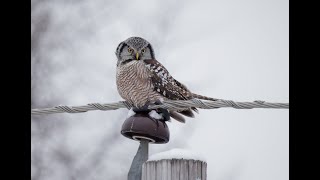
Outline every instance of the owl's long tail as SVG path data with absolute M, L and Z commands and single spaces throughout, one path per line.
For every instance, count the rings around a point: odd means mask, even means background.
M 169 113 L 171 117 L 180 122 L 185 123 L 185 119 L 181 114 L 185 116 L 193 118 L 194 116 L 193 112 L 192 111 L 192 110 L 197 113 L 198 113 L 198 112 L 197 108 L 193 107 L 189 108 L 191 109 L 187 109 L 182 111 L 170 111 Z M 205 100 L 215 101 L 218 100 L 218 99 L 205 96 L 192 93 L 192 97 L 195 98 Z
M 185 123 L 185 118 L 178 113 L 179 112 L 173 111 L 168 112 L 170 113 L 170 117 L 171 117 L 176 120 L 182 123 Z
M 181 117 L 181 114 L 188 117 L 193 118 L 195 117 L 192 111 L 192 110 L 197 113 L 198 113 L 198 111 L 195 107 L 191 107 L 191 108 L 185 110 L 179 111 L 170 111 L 169 113 L 172 118 L 180 122 L 185 123 L 185 119 L 182 115 Z
M 205 100 L 216 101 L 220 99 L 218 99 L 209 97 L 201 95 L 200 95 L 193 93 L 192 94 L 193 98 L 195 98 Z

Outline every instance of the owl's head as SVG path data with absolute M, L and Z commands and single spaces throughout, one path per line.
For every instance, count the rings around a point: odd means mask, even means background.
M 150 43 L 146 40 L 140 37 L 130 37 L 124 41 L 119 44 L 115 52 L 118 59 L 118 61 L 117 65 L 122 64 L 124 64 L 131 61 L 137 61 L 147 59 L 154 59 L 154 52 L 152 47 Z

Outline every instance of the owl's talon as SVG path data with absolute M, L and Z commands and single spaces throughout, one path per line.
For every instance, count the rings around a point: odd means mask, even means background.
M 137 113 L 142 112 L 146 112 L 151 111 L 147 108 L 141 108 L 133 107 L 132 110 Z
M 150 104 L 148 101 L 145 105 L 139 108 L 138 107 L 134 107 L 131 109 L 135 112 L 148 112 L 152 110 L 148 109 L 148 107 Z
M 165 121 L 169 121 L 170 119 L 170 115 L 168 110 L 163 108 L 159 108 L 158 107 L 157 112 L 161 112 L 164 119 L 162 120 Z M 163 104 L 161 100 L 156 100 L 155 103 L 155 105 L 162 105 Z
M 157 110 L 161 112 L 164 119 L 162 120 L 165 121 L 169 121 L 170 119 L 170 115 L 168 110 L 163 108 L 160 108 Z

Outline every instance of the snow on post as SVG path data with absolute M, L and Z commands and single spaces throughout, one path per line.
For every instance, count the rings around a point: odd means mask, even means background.
M 142 180 L 207 180 L 207 163 L 203 157 L 190 151 L 182 149 L 172 149 L 172 150 L 160 153 L 153 155 L 143 164 L 142 169 Z

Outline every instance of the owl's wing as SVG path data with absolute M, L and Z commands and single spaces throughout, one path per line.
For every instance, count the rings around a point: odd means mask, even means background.
M 188 90 L 186 86 L 176 80 L 172 77 L 164 66 L 156 60 L 154 59 L 147 59 L 149 60 L 144 60 L 146 67 L 150 70 L 151 74 L 151 80 L 153 84 L 154 88 L 154 90 L 163 96 L 171 100 L 185 100 L 192 99 L 192 93 Z M 175 111 L 170 111 L 170 116 L 179 121 L 184 123 L 185 119 Z M 182 114 L 189 117 L 194 117 L 194 115 L 190 109 L 186 109 L 178 112 Z M 192 110 L 198 113 L 198 111 L 195 107 L 191 107 Z
M 155 91 L 167 98 L 173 100 L 187 100 L 192 98 L 192 93 L 181 83 L 176 80 L 172 77 L 164 66 L 156 60 L 154 59 L 146 59 L 148 60 L 144 60 L 146 67 L 150 70 L 151 74 L 151 80 L 153 84 L 154 88 Z

